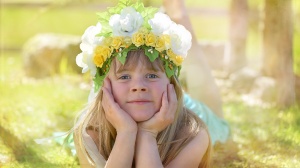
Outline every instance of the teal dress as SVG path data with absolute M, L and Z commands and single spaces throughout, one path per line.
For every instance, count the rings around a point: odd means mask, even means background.
M 197 114 L 204 122 L 206 125 L 210 134 L 212 144 L 214 145 L 217 142 L 225 143 L 229 137 L 230 133 L 230 129 L 228 124 L 225 120 L 220 118 L 208 107 L 204 104 L 199 101 L 192 99 L 189 95 L 185 93 L 184 96 L 184 103 L 185 107 Z

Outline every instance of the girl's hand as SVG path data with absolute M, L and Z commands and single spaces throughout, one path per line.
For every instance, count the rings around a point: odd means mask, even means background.
M 167 89 L 167 91 L 163 93 L 162 100 L 162 105 L 160 109 L 153 117 L 146 121 L 142 122 L 141 121 L 138 125 L 139 131 L 145 131 L 150 133 L 156 137 L 158 133 L 164 129 L 173 122 L 177 108 L 177 99 L 175 90 L 173 85 L 172 84 L 168 84 Z
M 114 100 L 112 93 L 110 80 L 107 77 L 104 81 L 103 87 L 102 88 L 103 92 L 102 105 L 105 112 L 106 119 L 110 122 L 117 131 L 118 133 L 123 132 L 136 132 L 137 130 L 137 126 L 136 122 L 132 119 L 130 115 L 122 109 L 120 107 Z

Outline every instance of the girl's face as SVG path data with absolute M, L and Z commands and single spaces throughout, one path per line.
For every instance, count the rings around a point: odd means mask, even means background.
M 140 57 L 134 59 L 128 58 L 124 67 L 119 61 L 115 61 L 116 64 L 112 66 L 108 75 L 111 82 L 112 93 L 116 102 L 125 111 L 137 122 L 145 121 L 151 118 L 154 114 L 160 110 L 163 92 L 167 92 L 167 86 L 170 82 L 166 75 L 158 65 L 151 64 L 146 56 L 140 55 Z M 127 62 L 131 62 L 129 66 Z

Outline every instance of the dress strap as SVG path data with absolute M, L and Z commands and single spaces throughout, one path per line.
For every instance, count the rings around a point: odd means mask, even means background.
M 82 133 L 83 141 L 84 146 L 87 152 L 91 158 L 94 162 L 96 166 L 96 168 L 104 168 L 106 163 L 106 161 L 102 155 L 100 153 L 94 141 L 93 140 L 86 131 L 86 127 L 83 127 Z

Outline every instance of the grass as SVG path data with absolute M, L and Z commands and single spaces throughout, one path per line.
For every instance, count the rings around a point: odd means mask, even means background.
M 233 134 L 232 138 L 238 148 L 237 154 L 239 159 L 233 161 L 229 161 L 229 165 L 222 165 L 228 167 L 290 167 L 300 167 L 300 156 L 299 152 L 300 148 L 300 113 L 299 115 L 300 106 L 294 106 L 288 109 L 280 110 L 274 107 L 272 108 L 262 108 L 258 106 L 248 106 L 240 102 L 226 102 L 224 109 L 226 113 L 226 118 L 231 126 Z
M 33 167 L 79 167 L 76 158 L 72 156 L 70 152 L 54 142 L 41 145 L 34 142 L 35 139 L 39 138 L 52 136 L 52 133 L 58 131 L 66 131 L 71 128 L 75 117 L 77 113 L 83 106 L 86 101 L 88 94 L 88 89 L 82 86 L 88 85 L 88 80 L 79 75 L 66 72 L 61 75 L 57 75 L 43 79 L 32 79 L 25 77 L 22 71 L 22 63 L 18 52 L 2 52 L 1 58 L 0 103 L 0 166 L 5 168 L 12 167 L 22 168 Z M 300 167 L 300 156 L 299 152 L 300 148 L 300 106 L 296 105 L 288 109 L 282 110 L 276 109 L 275 107 L 265 108 L 258 106 L 249 106 L 240 101 L 224 101 L 225 118 L 230 123 L 232 131 L 232 141 L 224 145 L 217 145 L 215 156 L 215 167 L 292 167 Z
M 35 139 L 53 136 L 52 133 L 58 131 L 66 131 L 71 128 L 77 111 L 81 109 L 87 97 L 87 91 L 80 88 L 81 79 L 73 75 L 55 76 L 44 79 L 38 80 L 27 78 L 23 75 L 21 67 L 21 61 L 19 53 L 2 53 L 1 60 L 1 72 L 0 91 L 1 91 L 0 104 L 0 166 L 7 167 L 73 167 L 77 164 L 76 159 L 60 146 L 54 143 L 47 143 L 43 145 L 39 145 L 34 142 Z

